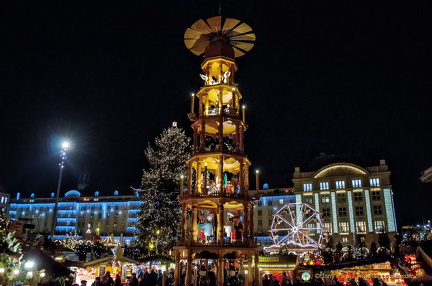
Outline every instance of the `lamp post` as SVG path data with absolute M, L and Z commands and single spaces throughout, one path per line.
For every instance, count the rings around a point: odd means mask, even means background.
M 62 176 L 64 165 L 66 158 L 66 151 L 68 151 L 69 147 L 69 143 L 67 142 L 63 142 L 62 145 L 60 157 L 59 170 L 59 176 L 57 190 L 55 200 L 55 205 L 53 213 L 52 225 L 51 236 L 51 240 L 54 240 L 54 235 L 55 231 L 58 208 L 59 196 L 62 178 Z

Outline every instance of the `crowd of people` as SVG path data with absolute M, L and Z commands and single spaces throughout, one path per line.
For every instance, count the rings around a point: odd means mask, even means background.
M 126 282 L 122 282 L 119 274 L 116 274 L 114 280 L 111 276 L 111 273 L 108 271 L 102 276 L 95 277 L 95 279 L 91 286 L 122 286 L 123 284 L 126 286 L 169 286 L 173 285 L 174 277 L 174 272 L 172 268 L 168 273 L 164 273 L 160 270 L 148 269 L 144 269 L 144 271 L 141 271 L 138 276 L 136 273 L 132 273 L 130 278 L 128 278 Z
M 336 277 L 325 279 L 311 277 L 311 279 L 306 281 L 299 278 L 292 279 L 285 273 L 283 273 L 281 278 L 278 279 L 275 275 L 271 274 L 267 274 L 263 275 L 262 280 L 262 285 L 265 286 L 345 286 L 388 286 L 383 279 L 379 278 L 374 278 L 371 280 L 372 284 L 368 282 L 368 280 L 361 277 L 357 279 L 352 278 L 348 281 L 341 282 Z

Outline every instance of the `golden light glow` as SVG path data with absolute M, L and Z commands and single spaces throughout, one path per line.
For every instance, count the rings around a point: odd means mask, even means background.
M 314 177 L 315 178 L 324 177 L 328 176 L 328 173 L 337 170 L 341 169 L 339 170 L 347 169 L 351 172 L 355 174 L 360 174 L 365 175 L 366 173 L 366 172 L 358 167 L 346 164 L 338 164 L 326 168 L 318 172 Z

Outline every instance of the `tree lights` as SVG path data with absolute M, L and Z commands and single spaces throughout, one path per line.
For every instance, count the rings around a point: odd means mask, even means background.
M 173 126 L 165 130 L 155 139 L 156 147 L 154 148 L 150 146 L 145 150 L 145 154 L 150 166 L 149 170 L 144 170 L 142 180 L 140 193 L 140 198 L 143 203 L 141 206 L 141 210 L 138 215 L 139 220 L 137 224 L 138 234 L 138 238 L 143 241 L 144 248 L 148 255 L 154 252 L 159 253 L 163 252 L 166 247 L 170 245 L 173 240 L 180 235 L 181 208 L 177 199 L 180 189 L 183 188 L 183 178 L 179 175 L 188 173 L 186 162 L 189 158 L 190 154 L 190 140 L 185 134 L 184 130 L 173 125 Z

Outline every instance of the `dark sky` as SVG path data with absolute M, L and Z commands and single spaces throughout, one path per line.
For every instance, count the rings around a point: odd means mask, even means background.
M 47 196 L 56 189 L 58 174 L 58 154 L 61 136 L 73 141 L 63 178 L 62 193 L 75 188 L 81 171 L 87 167 L 92 188 L 111 194 L 116 188 L 122 193 L 129 192 L 129 186 L 139 187 L 142 170 L 147 165 L 142 150 L 174 120 L 191 135 L 190 123 L 187 119 L 190 103 L 190 94 L 197 91 L 202 83 L 199 76 L 202 59 L 187 50 L 183 42 L 183 32 L 197 20 L 218 15 L 219 1 L 29 1 L 0 1 L 0 183 L 7 192 Z M 432 185 L 419 182 L 420 172 L 432 165 L 431 125 L 432 63 L 432 1 L 285 0 L 281 1 L 222 1 L 222 15 L 242 20 L 253 28 L 257 37 L 255 47 L 245 56 L 238 59 L 239 71 L 235 74 L 247 108 L 246 151 L 253 164 L 252 170 L 261 169 L 261 183 L 267 182 L 272 187 L 290 187 L 294 166 L 306 166 L 318 154 L 363 153 L 373 156 L 376 165 L 385 158 L 391 170 L 399 226 L 432 218 L 430 204 Z

